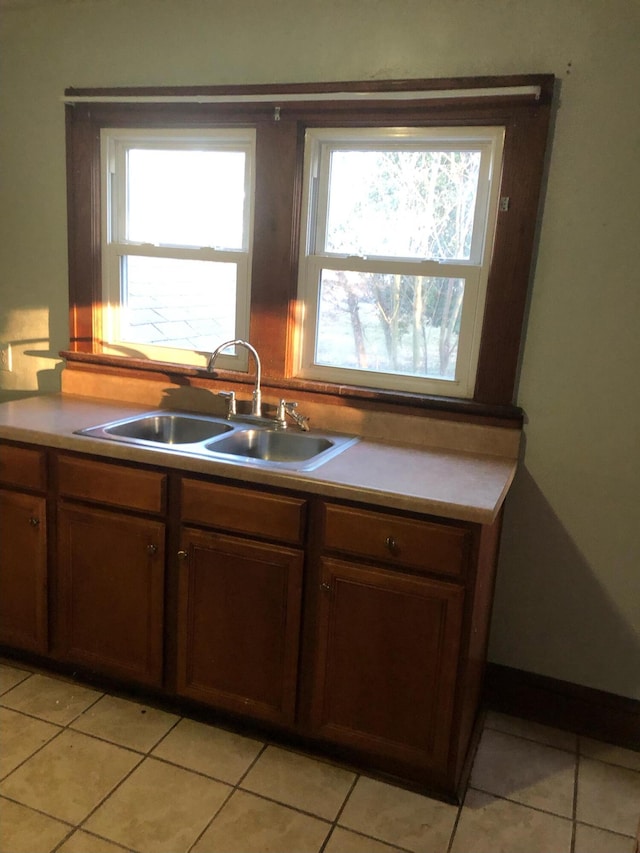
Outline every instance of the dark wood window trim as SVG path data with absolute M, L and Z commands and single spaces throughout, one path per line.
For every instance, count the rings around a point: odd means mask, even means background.
M 127 370 L 151 371 L 183 377 L 183 381 L 206 384 L 215 381 L 204 370 L 104 355 L 101 350 L 100 128 L 106 127 L 208 127 L 251 126 L 257 129 L 257 161 L 250 339 L 261 355 L 265 385 L 323 395 L 327 402 L 344 397 L 374 401 L 381 407 L 431 409 L 519 420 L 521 413 L 514 404 L 514 391 L 536 230 L 554 86 L 553 75 L 528 75 L 511 77 L 389 81 L 353 83 L 174 88 L 68 89 L 66 95 L 69 254 L 70 346 L 63 354 L 69 360 Z M 504 161 L 499 196 L 509 198 L 508 209 L 499 215 L 491 264 L 475 392 L 472 400 L 395 393 L 291 379 L 291 341 L 296 282 L 304 131 L 308 126 L 387 126 L 447 126 L 501 125 L 505 127 Z M 309 100 L 311 95 L 337 92 L 381 93 L 373 102 L 358 100 Z M 473 90 L 508 88 L 538 87 L 538 94 L 475 94 Z M 425 99 L 385 100 L 383 92 L 425 91 Z M 246 374 L 223 374 L 228 381 L 247 382 Z M 237 96 L 237 101 L 207 102 L 215 96 Z M 268 98 L 263 101 L 243 102 L 248 94 Z M 283 93 L 299 96 L 299 100 L 277 100 Z M 163 102 L 148 102 L 145 97 L 161 97 Z M 437 91 L 445 96 L 433 100 L 430 94 Z

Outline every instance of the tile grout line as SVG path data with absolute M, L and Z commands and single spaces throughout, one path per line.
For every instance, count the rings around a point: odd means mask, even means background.
M 500 729 L 490 726 L 485 726 L 483 730 L 487 730 L 511 737 L 531 743 L 532 743 L 562 752 L 576 754 L 576 747 L 571 749 L 553 744 L 533 738 Z M 573 734 L 577 737 L 578 736 L 573 733 L 568 732 L 568 734 Z
M 263 741 L 261 748 L 245 770 L 240 776 L 234 785 L 227 782 L 225 784 L 229 785 L 231 789 L 230 791 L 201 832 L 190 846 L 187 853 L 190 853 L 208 830 L 235 793 L 240 790 L 239 786 L 241 782 L 247 775 L 267 749 L 268 743 Z
M 336 828 L 339 824 L 339 820 L 345 808 L 347 803 L 350 798 L 357 783 L 361 776 L 360 774 L 355 774 L 349 789 L 343 800 L 342 804 L 337 811 L 337 812 L 329 830 L 318 852 L 319 853 L 324 853 L 326 847 L 334 833 Z
M 576 735 L 575 765 L 574 768 L 574 785 L 572 807 L 572 827 L 570 845 L 570 853 L 575 853 L 576 835 L 577 804 L 578 800 L 579 771 L 580 763 L 580 757 L 579 740 Z
M 541 808 L 537 806 L 530 805 L 521 801 L 492 792 L 484 788 L 469 785 L 468 790 L 474 790 L 487 795 L 495 799 L 502 800 L 540 813 L 546 815 L 554 817 L 571 822 L 573 820 L 571 816 L 564 815 Z
M 451 831 L 447 848 L 447 853 L 451 853 L 461 817 L 463 808 L 467 798 L 468 793 L 471 785 L 467 784 L 462 801 L 458 806 L 456 817 Z

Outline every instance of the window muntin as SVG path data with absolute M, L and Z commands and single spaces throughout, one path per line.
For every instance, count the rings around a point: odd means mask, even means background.
M 299 297 L 303 322 L 297 372 L 300 377 L 380 388 L 472 397 L 497 203 L 498 184 L 504 128 L 356 129 L 316 129 L 307 131 L 305 168 L 304 235 L 300 261 Z
M 104 351 L 203 367 L 209 354 L 222 339 L 248 336 L 255 160 L 255 133 L 254 129 L 190 131 L 103 129 L 101 136 L 103 188 L 103 313 L 102 334 Z M 243 367 L 243 354 L 226 354 L 220 361 L 230 367 Z

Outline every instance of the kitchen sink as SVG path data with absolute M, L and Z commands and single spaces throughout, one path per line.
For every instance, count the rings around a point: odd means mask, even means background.
M 346 449 L 357 441 L 356 437 L 330 433 L 297 432 L 264 426 L 256 427 L 238 422 L 233 423 L 219 418 L 179 413 L 154 412 L 78 430 L 76 434 L 190 455 L 195 455 L 233 464 L 247 464 L 267 468 L 297 470 L 311 470 Z
M 198 443 L 233 430 L 227 422 L 214 419 L 183 414 L 154 413 L 78 431 L 79 434 L 105 438 L 158 443 L 165 445 Z

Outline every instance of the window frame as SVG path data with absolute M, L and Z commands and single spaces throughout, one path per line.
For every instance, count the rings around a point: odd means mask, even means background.
M 100 128 L 251 127 L 256 129 L 256 159 L 252 293 L 249 339 L 262 355 L 264 385 L 286 392 L 300 392 L 339 405 L 346 398 L 379 408 L 403 410 L 444 410 L 463 415 L 521 419 L 514 400 L 522 330 L 538 224 L 538 206 L 543 186 L 555 77 L 547 74 L 502 77 L 308 84 L 173 88 L 73 89 L 66 90 L 67 168 L 69 257 L 70 345 L 62 354 L 70 365 L 176 378 L 179 382 L 208 387 L 217 379 L 198 368 L 105 355 L 98 344 L 101 339 Z M 404 392 L 390 392 L 294 377 L 298 313 L 296 298 L 304 139 L 307 127 L 345 127 L 406 126 L 502 126 L 505 132 L 499 195 L 501 199 L 489 273 L 475 386 L 470 399 Z M 246 373 L 221 371 L 220 377 L 240 383 L 253 381 Z
M 402 128 L 308 128 L 305 134 L 304 170 L 298 292 L 302 316 L 298 350 L 295 355 L 295 375 L 303 378 L 352 385 L 364 384 L 383 391 L 408 391 L 412 393 L 469 398 L 473 393 L 480 343 L 491 251 L 497 218 L 499 179 L 505 130 L 500 127 L 458 127 Z M 329 210 L 330 161 L 333 151 L 380 150 L 477 150 L 481 155 L 469 258 L 437 258 L 390 257 L 369 254 L 363 257 L 327 251 L 325 247 Z M 460 323 L 460 348 L 457 355 L 455 376 L 451 379 L 397 372 L 368 371 L 355 367 L 330 366 L 316 361 L 322 269 L 431 277 L 463 278 L 465 282 Z
M 122 301 L 122 268 L 125 257 L 137 257 L 234 263 L 237 269 L 236 286 L 235 328 L 230 338 L 244 338 L 248 336 L 250 315 L 251 283 L 250 271 L 252 246 L 255 157 L 255 133 L 248 129 L 176 128 L 169 129 L 107 128 L 100 131 L 101 159 L 101 202 L 102 292 L 103 296 L 102 325 L 103 338 L 101 342 L 105 354 L 119 355 L 123 351 L 136 352 L 154 362 L 167 362 L 203 368 L 208 363 L 206 353 L 160 345 L 143 344 L 122 336 L 120 332 L 120 309 Z M 127 238 L 128 210 L 128 151 L 140 149 L 150 150 L 242 151 L 246 155 L 244 193 L 249 196 L 243 215 L 243 245 L 235 248 L 196 245 L 164 244 L 157 245 L 133 241 Z M 247 369 L 247 353 L 242 351 L 221 356 L 220 364 L 232 369 Z

